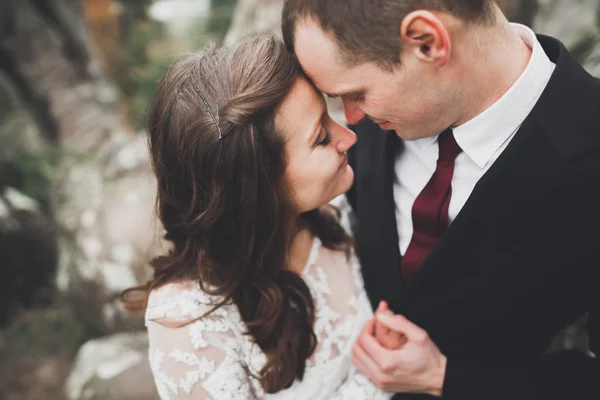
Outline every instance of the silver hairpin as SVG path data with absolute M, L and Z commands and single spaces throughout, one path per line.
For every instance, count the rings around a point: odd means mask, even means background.
M 222 133 L 221 128 L 219 122 L 219 109 L 217 104 L 217 114 L 216 118 L 215 116 L 212 112 L 206 100 L 200 91 L 196 91 L 202 100 L 204 104 L 206 109 L 217 128 L 219 135 L 218 139 L 221 140 L 222 138 Z

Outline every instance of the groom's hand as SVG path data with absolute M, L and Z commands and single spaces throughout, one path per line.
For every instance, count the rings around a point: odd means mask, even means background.
M 389 315 L 385 313 L 378 313 L 375 318 L 367 322 L 357 341 L 353 351 L 353 364 L 383 391 L 397 393 L 425 393 L 441 397 L 447 359 L 431 340 L 425 331 L 400 315 Z M 407 342 L 398 349 L 394 350 L 387 349 L 380 344 L 375 337 L 375 326 L 379 323 L 393 331 L 403 333 L 407 338 Z

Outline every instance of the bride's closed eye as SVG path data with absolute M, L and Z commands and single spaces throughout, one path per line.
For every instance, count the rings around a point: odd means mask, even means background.
M 323 127 L 322 130 L 321 134 L 319 136 L 319 142 L 316 144 L 319 146 L 326 146 L 331 143 L 331 135 L 329 131 L 327 129 Z

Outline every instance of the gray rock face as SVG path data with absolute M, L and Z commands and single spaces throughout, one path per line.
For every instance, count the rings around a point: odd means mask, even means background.
M 556 37 L 564 43 L 583 66 L 594 76 L 600 77 L 600 0 L 507 0 L 506 11 L 510 20 L 523 23 L 533 28 L 536 32 Z
M 84 161 L 74 159 L 64 165 L 64 173 L 60 174 L 53 191 L 52 203 L 62 233 L 59 243 L 59 261 L 56 286 L 70 299 L 86 324 L 101 332 L 111 333 L 143 326 L 141 316 L 126 314 L 118 298 L 122 290 L 146 281 L 152 273 L 147 262 L 164 249 L 161 239 L 161 226 L 154 213 L 155 186 L 148 160 L 148 152 L 145 138 L 141 135 L 137 138 L 115 140 L 107 144 L 95 156 Z
M 230 46 L 234 44 L 247 35 L 261 33 L 275 34 L 280 35 L 281 15 L 283 3 L 281 0 L 238 0 L 236 8 L 232 22 L 224 41 L 225 45 Z
M 583 65 L 589 73 L 595 76 L 600 78 L 600 35 L 594 39 L 590 49 L 589 50 L 583 60 Z
M 75 365 L 67 381 L 65 388 L 65 398 L 71 400 L 159 400 L 149 365 L 147 353 L 148 344 L 145 332 L 138 333 L 124 333 L 89 341 L 83 345 L 79 351 Z
M 34 118 L 30 111 L 25 107 L 17 89 L 8 75 L 0 70 L 0 162 L 5 163 L 15 163 L 21 156 L 38 154 L 46 144 L 46 140 L 41 134 Z
M 569 48 L 573 48 L 584 38 L 591 33 L 597 33 L 598 27 L 598 13 L 600 10 L 600 2 L 596 0 L 537 0 L 539 5 L 538 9 L 533 22 L 533 27 L 537 32 L 550 35 L 558 38 Z
M 53 226 L 40 210 L 38 204 L 33 200 L 12 188 L 0 186 L 0 264 L 2 268 L 2 279 L 0 279 L 0 326 L 6 323 L 15 311 L 22 307 L 28 307 L 44 300 L 43 292 L 51 292 L 57 256 Z
M 35 109 L 37 119 L 43 128 L 44 134 L 71 149 L 88 150 L 95 148 L 112 136 L 114 128 L 118 123 L 118 94 L 104 74 L 99 59 L 95 57 L 77 2 L 61 0 L 54 0 L 41 3 L 28 0 L 8 0 L 3 3 L 3 16 L 7 29 L 0 30 L 0 49 L 3 58 L 10 60 L 3 69 L 9 72 L 11 81 L 26 99 L 28 108 Z

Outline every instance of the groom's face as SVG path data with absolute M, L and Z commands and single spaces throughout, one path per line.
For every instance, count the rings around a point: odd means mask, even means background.
M 402 139 L 411 140 L 435 135 L 444 129 L 444 122 L 440 115 L 444 113 L 442 104 L 443 92 L 440 84 L 436 80 L 436 72 L 409 54 L 401 55 L 402 66 L 388 70 L 373 62 L 365 62 L 350 66 L 342 59 L 340 50 L 334 39 L 323 31 L 318 24 L 309 18 L 297 22 L 294 43 L 295 53 L 306 74 L 320 91 L 332 97 L 340 97 L 343 104 L 345 116 L 349 124 L 354 125 L 367 117 L 386 130 L 394 130 Z

